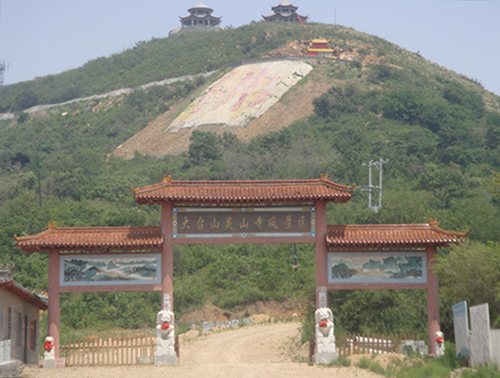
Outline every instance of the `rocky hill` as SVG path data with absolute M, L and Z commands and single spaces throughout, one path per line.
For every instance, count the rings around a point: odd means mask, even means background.
M 470 231 L 470 239 L 479 245 L 477 254 L 497 248 L 493 242 L 500 240 L 500 204 L 496 198 L 498 186 L 490 186 L 492 171 L 500 171 L 500 104 L 498 96 L 484 90 L 478 81 L 457 74 L 380 38 L 339 26 L 308 24 L 307 29 L 290 24 L 256 23 L 218 33 L 193 33 L 138 43 L 132 50 L 106 58 L 99 58 L 78 69 L 28 82 L 0 88 L 0 110 L 14 115 L 0 121 L 0 261 L 16 262 L 15 280 L 26 286 L 43 290 L 47 288 L 46 256 L 39 254 L 26 255 L 16 248 L 13 236 L 40 233 L 50 220 L 60 226 L 151 226 L 160 224 L 158 208 L 136 205 L 128 188 L 154 184 L 170 173 L 174 179 L 309 179 L 325 174 L 339 184 L 366 186 L 368 175 L 365 163 L 382 157 L 390 162 L 384 166 L 383 203 L 377 213 L 367 208 L 366 194 L 357 188 L 349 204 L 328 207 L 328 224 L 379 223 L 425 223 L 436 217 L 444 229 Z M 257 301 L 283 300 L 294 297 L 310 298 L 314 293 L 314 249 L 308 245 L 297 246 L 299 270 L 293 271 L 294 256 L 290 245 L 180 246 L 174 251 L 175 307 L 180 316 L 203 306 L 208 301 L 225 310 Z M 346 330 L 359 331 L 365 326 L 376 332 L 410 332 L 426 322 L 420 293 L 393 292 L 335 293 L 335 316 Z M 114 293 L 103 295 L 89 293 L 62 298 L 62 321 L 77 328 L 96 326 L 137 327 L 153 322 L 159 299 L 155 293 Z M 489 301 L 494 319 L 500 314 L 498 260 L 483 265 L 495 268 L 488 280 L 497 289 L 477 291 L 492 294 L 490 298 L 466 298 L 471 305 L 480 300 Z M 309 39 L 326 38 L 337 59 L 302 60 Z M 128 91 L 71 102 L 33 112 L 24 111 L 35 105 L 59 103 L 93 95 L 101 95 L 124 88 L 133 88 Z M 297 58 L 278 61 L 290 67 L 273 72 L 276 61 L 254 61 L 292 55 Z M 459 297 L 452 290 L 442 297 L 444 306 Z M 443 311 L 444 326 L 452 328 L 447 313 L 448 305 Z M 380 305 L 392 316 L 381 320 Z M 190 80 L 162 81 L 192 75 Z M 282 81 L 287 90 L 277 94 Z M 139 306 L 145 310 L 140 313 L 132 311 Z M 247 79 L 250 86 L 239 85 Z

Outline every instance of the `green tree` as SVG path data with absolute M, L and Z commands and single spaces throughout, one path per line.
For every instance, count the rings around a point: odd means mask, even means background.
M 439 292 L 444 302 L 448 304 L 458 303 L 465 300 L 470 305 L 475 305 L 483 303 L 488 303 L 490 307 L 490 311 L 492 318 L 495 322 L 496 326 L 500 326 L 500 285 L 500 243 L 496 243 L 484 244 L 476 242 L 468 242 L 452 247 L 448 254 L 441 254 L 437 257 L 434 269 L 438 276 L 440 284 Z
M 452 202 L 453 201 L 464 197 L 470 193 L 470 189 L 472 184 L 468 177 L 463 174 L 459 166 L 451 164 L 446 168 L 438 166 L 434 164 L 426 164 L 424 172 L 420 176 L 417 184 L 418 188 L 430 191 L 434 196 L 437 201 L 437 205 L 442 208 L 449 208 Z
M 189 161 L 192 166 L 202 165 L 206 160 L 218 160 L 222 155 L 222 144 L 221 137 L 213 132 L 204 132 L 196 130 L 191 135 L 189 149 L 188 151 Z
M 405 89 L 403 90 L 399 90 L 387 92 L 382 99 L 382 109 L 384 117 L 395 120 L 411 124 L 416 124 L 420 123 L 423 107 L 421 95 L 412 90 Z

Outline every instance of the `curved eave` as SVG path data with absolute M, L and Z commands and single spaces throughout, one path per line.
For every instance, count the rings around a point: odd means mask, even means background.
M 195 18 L 198 20 L 208 19 L 212 20 L 219 21 L 221 20 L 222 16 L 204 15 L 187 15 L 189 16 L 179 17 L 180 21 L 186 21 L 192 19 L 190 18 Z
M 159 251 L 163 243 L 160 227 L 91 227 L 85 228 L 81 228 L 60 228 L 50 229 L 41 233 L 34 235 L 22 237 L 15 237 L 19 248 L 28 253 L 41 252 L 53 250 L 68 251 L 92 251 L 107 250 L 119 251 L 142 250 L 150 250 Z
M 326 241 L 328 250 L 334 250 L 340 248 L 389 248 L 393 247 L 406 248 L 414 248 L 431 246 L 442 247 L 463 242 L 466 238 L 468 233 L 456 232 L 443 230 L 435 226 L 427 224 L 415 225 L 358 225 L 336 226 L 328 226 Z
M 325 48 L 308 48 L 305 50 L 312 52 L 327 52 L 332 53 L 336 50 L 333 49 Z

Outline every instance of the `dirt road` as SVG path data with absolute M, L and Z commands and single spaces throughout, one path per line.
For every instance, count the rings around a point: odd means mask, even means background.
M 43 378 L 87 378 L 102 377 L 111 378 L 118 377 L 122 378 L 185 377 L 201 378 L 224 377 L 269 377 L 278 378 L 303 377 L 356 378 L 380 377 L 373 373 L 356 368 L 329 368 L 318 366 L 310 366 L 305 363 L 292 362 L 291 358 L 287 352 L 292 338 L 297 337 L 299 323 L 275 323 L 273 324 L 247 326 L 233 330 L 215 331 L 206 336 L 198 336 L 197 332 L 185 335 L 184 339 L 181 343 L 180 362 L 179 366 L 154 366 L 150 365 L 119 367 L 91 367 L 56 369 L 44 369 L 28 367 L 23 370 L 22 377 Z

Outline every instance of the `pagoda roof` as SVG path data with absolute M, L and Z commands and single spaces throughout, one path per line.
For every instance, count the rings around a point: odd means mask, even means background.
M 152 204 L 169 201 L 189 203 L 277 203 L 298 202 L 322 200 L 340 203 L 347 202 L 351 199 L 353 192 L 353 186 L 343 186 L 328 180 L 327 176 L 321 175 L 321 179 L 303 180 L 246 180 L 224 181 L 172 180 L 170 176 L 165 178 L 162 182 L 150 186 L 139 188 L 132 188 L 136 202 L 140 204 Z
M 299 9 L 298 8 L 298 6 L 295 6 L 288 2 L 289 1 L 284 0 L 283 1 L 278 4 L 279 5 L 274 6 L 271 8 L 273 11 L 281 6 L 286 7 L 290 7 L 295 10 Z
M 323 38 L 319 38 L 315 39 L 313 39 L 312 38 L 311 43 L 328 43 L 329 41 L 327 39 Z
M 189 15 L 182 17 L 180 15 L 179 19 L 182 21 L 187 20 L 193 18 L 200 19 L 204 19 L 206 18 L 219 21 L 221 20 L 222 16 L 216 16 L 209 14 L 199 15 L 193 14 L 189 14 Z
M 203 9 L 213 11 L 213 9 L 207 6 L 200 2 L 200 3 L 197 4 L 197 5 L 190 8 L 187 10 L 189 11 L 197 9 Z
M 396 224 L 342 225 L 328 226 L 326 241 L 329 250 L 346 247 L 415 247 L 436 246 L 441 247 L 453 244 L 457 244 L 464 241 L 469 232 L 455 232 L 443 230 L 439 228 L 436 220 L 431 220 L 429 224 Z
M 15 236 L 19 248 L 29 253 L 46 251 L 55 249 L 69 251 L 94 250 L 137 250 L 141 249 L 156 250 L 160 250 L 163 243 L 163 239 L 160 227 L 63 227 L 59 228 L 53 223 L 49 223 L 49 228 L 45 231 L 35 235 L 19 237 Z

